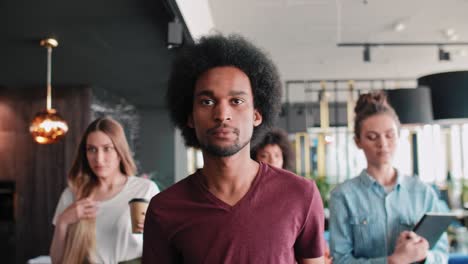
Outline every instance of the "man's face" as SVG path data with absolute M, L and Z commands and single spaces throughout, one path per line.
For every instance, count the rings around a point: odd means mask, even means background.
M 192 115 L 189 117 L 188 126 L 194 128 L 202 150 L 213 156 L 222 157 L 232 156 L 249 144 L 252 137 L 254 127 L 260 125 L 262 121 L 262 116 L 254 107 L 254 103 L 250 81 L 247 75 L 237 68 L 229 66 L 225 66 L 211 69 L 202 74 L 195 84 L 193 107 Z

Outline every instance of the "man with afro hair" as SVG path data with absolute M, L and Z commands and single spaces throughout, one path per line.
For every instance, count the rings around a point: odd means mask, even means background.
M 167 93 L 167 102 L 173 122 L 182 132 L 186 145 L 201 149 L 204 161 L 202 168 L 154 197 L 151 201 L 146 214 L 144 236 L 143 263 L 206 263 L 210 264 L 229 263 L 323 263 L 323 230 L 324 220 L 322 202 L 315 183 L 287 171 L 254 161 L 250 156 L 250 146 L 267 130 L 274 124 L 281 102 L 281 82 L 276 67 L 266 54 L 241 36 L 235 35 L 227 36 L 215 35 L 201 38 L 199 42 L 183 47 L 174 63 Z

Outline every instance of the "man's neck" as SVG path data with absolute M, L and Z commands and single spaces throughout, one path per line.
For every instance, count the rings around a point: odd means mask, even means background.
M 229 157 L 214 157 L 204 153 L 204 166 L 201 171 L 204 176 L 204 179 L 209 191 L 220 199 L 233 206 L 238 201 L 246 194 L 253 182 L 259 170 L 259 164 L 250 158 L 249 148 L 244 148 L 237 153 Z

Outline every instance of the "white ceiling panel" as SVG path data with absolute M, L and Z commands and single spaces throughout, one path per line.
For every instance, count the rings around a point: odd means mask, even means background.
M 451 46 L 445 48 L 451 53 L 452 61 L 438 61 L 438 50 L 436 46 L 424 47 L 385 47 L 371 48 L 371 62 L 363 62 L 363 47 L 337 47 L 338 42 L 400 42 L 404 43 L 413 42 L 468 42 L 468 0 L 460 0 L 322 0 L 208 0 L 214 23 L 215 30 L 224 34 L 239 33 L 245 36 L 271 54 L 278 66 L 284 79 L 369 78 L 415 78 L 430 73 L 455 70 L 468 70 L 468 46 Z M 450 41 L 446 33 L 446 29 L 452 29 L 459 39 Z M 405 29 L 398 32 L 393 29 L 398 22 L 405 24 Z

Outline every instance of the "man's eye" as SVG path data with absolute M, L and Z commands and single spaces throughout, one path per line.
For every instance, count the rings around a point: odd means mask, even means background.
M 233 99 L 232 102 L 234 104 L 239 105 L 237 104 L 241 104 L 245 101 L 242 99 Z
M 201 100 L 201 103 L 204 105 L 213 105 L 214 103 L 214 101 L 210 99 L 205 99 Z
M 377 138 L 377 136 L 372 134 L 370 135 L 369 135 L 366 137 L 370 140 L 376 140 Z

